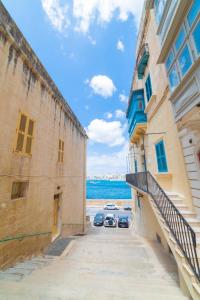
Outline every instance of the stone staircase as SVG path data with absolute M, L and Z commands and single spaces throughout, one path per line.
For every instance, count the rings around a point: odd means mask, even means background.
M 52 264 L 56 258 L 57 257 L 44 255 L 45 256 L 42 256 L 34 257 L 28 260 L 21 262 L 18 263 L 14 266 L 2 271 L 0 271 L 0 282 L 3 281 L 11 281 L 16 282 L 20 281 L 24 279 L 24 277 L 29 275 L 36 270 L 41 269 Z
M 189 265 L 185 257 L 169 229 L 159 210 L 151 197 L 149 197 L 152 208 L 158 221 L 170 248 L 173 254 L 178 266 L 179 270 L 183 277 L 186 284 L 188 290 L 194 300 L 200 300 L 200 284 Z M 197 217 L 195 213 L 184 203 L 184 200 L 180 194 L 170 192 L 166 192 L 167 195 L 179 211 L 180 213 L 185 219 L 189 224 L 194 231 L 196 235 L 196 239 L 197 245 L 196 247 L 198 260 L 200 265 L 200 221 Z
M 19 264 L 1 273 L 0 288 L 0 300 L 57 300 L 86 300 L 112 300 L 189 300 L 188 296 L 184 296 L 178 284 L 176 267 L 172 259 L 159 244 L 147 241 L 138 237 L 135 233 L 128 229 L 128 230 L 97 228 L 91 228 L 91 232 L 83 238 L 77 240 L 76 245 L 67 257 L 63 256 L 62 258 L 45 256 L 34 258 Z

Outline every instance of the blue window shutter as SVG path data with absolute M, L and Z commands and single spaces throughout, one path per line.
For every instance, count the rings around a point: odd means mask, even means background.
M 155 145 L 156 151 L 157 163 L 158 167 L 158 171 L 161 172 L 167 172 L 168 170 L 166 156 L 165 151 L 164 144 L 163 140 L 161 141 Z
M 152 88 L 150 74 L 149 74 L 145 83 L 146 95 L 148 102 L 151 97 L 152 95 Z

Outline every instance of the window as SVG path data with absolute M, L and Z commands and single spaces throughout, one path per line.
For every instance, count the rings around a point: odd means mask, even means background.
M 187 16 L 187 20 L 190 27 L 191 27 L 200 11 L 200 1 L 198 0 L 194 0 L 193 4 Z
M 190 69 L 192 65 L 197 59 L 199 55 L 200 51 L 200 20 L 199 22 L 200 16 L 200 0 L 194 0 L 192 5 L 186 18 L 183 20 L 182 25 L 174 42 L 172 45 L 165 63 L 168 75 L 171 92 L 173 92 Z M 189 28 L 188 23 L 190 26 Z
M 155 11 L 157 23 L 159 24 L 162 17 L 166 2 L 166 0 L 156 0 L 154 1 L 155 5 Z
M 193 38 L 195 43 L 196 50 L 198 55 L 200 54 L 200 21 L 199 21 L 196 26 L 194 30 L 192 36 L 193 34 Z
M 28 181 L 24 181 L 26 182 L 13 182 L 12 186 L 11 197 L 12 201 L 14 199 L 25 197 L 27 192 L 28 186 Z
M 163 140 L 160 141 L 160 142 L 155 145 L 156 151 L 157 162 L 158 168 L 158 172 L 166 172 L 168 171 L 166 157 L 165 153 L 165 149 Z
M 166 67 L 168 71 L 171 66 L 173 62 L 174 58 L 174 54 L 172 50 L 171 50 L 167 58 L 166 63 Z
M 59 144 L 58 155 L 58 162 L 63 163 L 64 159 L 64 140 L 63 142 L 60 138 L 59 140 Z
M 138 103 L 138 111 L 143 111 L 144 109 L 143 105 L 143 101 L 141 100 L 139 100 Z
M 31 155 L 32 143 L 33 139 L 34 125 L 34 121 L 24 114 L 22 113 L 20 113 L 20 117 L 19 124 L 17 131 L 17 140 L 15 150 L 17 152 L 19 152 Z
M 177 86 L 179 82 L 179 80 L 177 70 L 175 65 L 171 70 L 168 76 L 169 76 L 169 80 L 170 86 L 171 91 L 173 91 Z
M 186 37 L 186 34 L 184 29 L 182 26 L 182 29 L 181 29 L 175 42 L 175 48 L 177 52 L 178 52 L 178 51 L 181 47 L 183 44 Z
M 149 74 L 145 83 L 146 94 L 147 100 L 148 101 L 149 101 L 152 95 L 152 88 L 151 83 L 150 74 Z
M 182 76 L 184 76 L 192 64 L 192 62 L 189 50 L 187 44 L 183 49 L 178 59 L 179 65 L 181 72 Z

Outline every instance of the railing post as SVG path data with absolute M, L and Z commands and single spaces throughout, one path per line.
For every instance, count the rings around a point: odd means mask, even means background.
M 148 183 L 148 172 L 146 170 L 146 180 L 147 192 L 149 192 Z
M 144 155 L 144 165 L 146 177 L 146 187 L 148 193 L 148 183 L 147 170 L 146 155 L 145 147 L 144 134 L 142 136 L 143 141 Z

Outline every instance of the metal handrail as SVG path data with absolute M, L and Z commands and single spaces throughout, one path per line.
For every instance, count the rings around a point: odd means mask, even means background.
M 130 174 L 126 174 L 126 181 L 141 191 L 150 194 L 153 200 L 160 212 L 162 216 L 169 228 L 173 236 L 183 253 L 194 273 L 200 282 L 200 270 L 196 247 L 196 235 L 194 231 L 190 225 L 186 220 L 181 214 L 174 204 L 169 198 L 150 172 L 138 172 L 140 173 Z
M 19 234 L 15 236 L 8 236 L 2 239 L 0 239 L 0 243 L 8 242 L 14 240 L 21 240 L 25 238 L 39 236 L 44 235 L 48 235 L 53 233 L 51 232 L 40 232 L 38 233 L 23 234 Z

